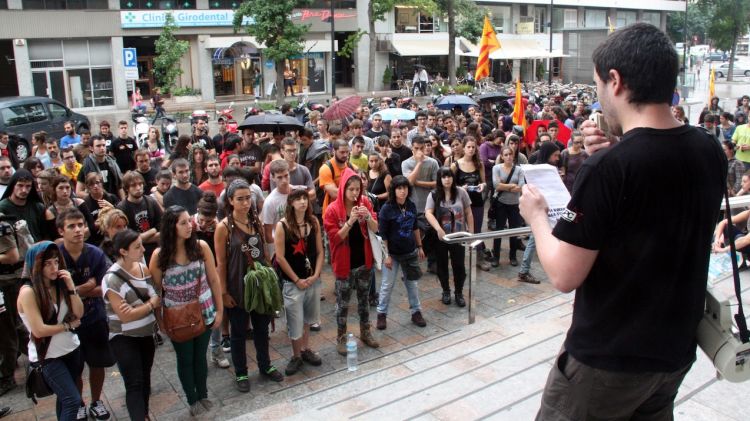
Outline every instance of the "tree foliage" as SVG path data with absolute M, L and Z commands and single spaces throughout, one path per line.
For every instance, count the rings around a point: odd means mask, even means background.
M 698 44 L 706 43 L 708 30 L 714 13 L 714 8 L 713 4 L 706 2 L 696 3 L 692 2 L 688 4 L 688 37 L 691 41 L 694 36 L 698 36 Z M 684 42 L 685 38 L 684 34 L 685 12 L 674 12 L 667 15 L 667 21 L 666 32 L 673 42 Z
M 277 88 L 276 97 L 276 103 L 280 106 L 284 99 L 283 84 L 283 75 L 286 59 L 292 56 L 303 54 L 304 37 L 310 25 L 299 25 L 292 22 L 291 17 L 293 9 L 307 5 L 309 0 L 275 0 L 271 1 L 259 0 L 245 0 L 235 11 L 233 22 L 235 32 L 244 31 L 255 38 L 258 42 L 265 45 L 264 56 L 275 62 L 277 76 L 276 81 Z M 246 16 L 251 23 L 247 25 L 243 25 Z
M 175 88 L 177 78 L 184 72 L 179 65 L 180 58 L 189 50 L 189 42 L 184 40 L 177 40 L 173 33 L 178 29 L 173 16 L 170 12 L 165 15 L 165 22 L 161 33 L 155 44 L 156 57 L 154 59 L 154 63 L 153 72 L 157 86 L 160 87 L 163 93 L 169 93 Z
M 734 57 L 736 50 L 738 38 L 746 34 L 750 23 L 750 2 L 747 0 L 700 0 L 699 3 L 708 6 L 712 6 L 714 12 L 708 27 L 708 35 L 711 40 L 714 47 L 726 51 L 730 51 L 730 63 L 728 71 L 727 80 L 732 82 L 733 78 Z
M 474 43 L 478 43 L 481 38 L 483 27 L 483 22 L 484 16 L 488 14 L 487 8 L 480 7 L 470 0 L 459 0 L 455 2 L 455 7 L 458 18 L 458 22 L 457 33 L 461 36 Z

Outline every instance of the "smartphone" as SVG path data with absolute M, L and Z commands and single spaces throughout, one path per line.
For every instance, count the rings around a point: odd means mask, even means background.
M 591 114 L 590 120 L 595 122 L 600 130 L 604 132 L 606 137 L 612 137 L 610 130 L 602 113 L 596 112 Z

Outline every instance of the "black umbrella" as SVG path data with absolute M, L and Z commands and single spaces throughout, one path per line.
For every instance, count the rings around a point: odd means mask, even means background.
M 486 93 L 479 96 L 476 100 L 480 101 L 498 102 L 507 100 L 514 97 L 501 92 L 492 92 L 490 93 Z
M 304 128 L 303 124 L 298 120 L 296 118 L 280 114 L 264 114 L 247 117 L 238 127 L 238 130 L 251 129 L 257 132 L 283 132 L 297 130 Z

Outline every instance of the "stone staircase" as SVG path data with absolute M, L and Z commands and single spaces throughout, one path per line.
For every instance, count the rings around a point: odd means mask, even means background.
M 354 419 L 361 420 L 397 419 L 402 420 L 472 420 L 476 419 L 527 420 L 535 417 L 548 373 L 563 342 L 570 323 L 574 295 L 551 292 L 531 302 L 513 307 L 493 317 L 485 318 L 472 325 L 443 333 L 401 349 L 361 362 L 358 371 L 350 372 L 343 368 L 273 391 L 264 399 L 255 399 L 249 408 L 247 402 L 224 406 L 213 418 L 222 419 L 234 417 L 238 420 L 275 419 L 324 420 Z M 713 366 L 700 350 L 696 362 L 681 387 L 675 403 L 675 420 L 747 420 L 744 404 L 750 390 L 750 383 L 735 384 L 717 380 Z M 732 286 L 727 279 L 716 284 L 725 289 Z

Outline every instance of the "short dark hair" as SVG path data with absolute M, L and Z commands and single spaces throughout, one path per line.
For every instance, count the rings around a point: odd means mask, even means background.
M 45 144 L 55 144 L 59 146 L 59 143 L 57 139 L 51 136 L 45 138 Z
M 716 121 L 716 116 L 712 114 L 709 114 L 704 117 L 704 123 L 706 122 L 715 123 Z
M 363 137 L 361 136 L 355 136 L 352 140 L 352 144 L 360 144 L 365 145 L 365 141 Z
M 426 142 L 424 137 L 419 135 L 415 136 L 414 136 L 412 140 L 412 145 L 417 144 L 425 144 Z
M 398 187 L 406 186 L 408 190 L 407 198 L 411 195 L 412 187 L 409 181 L 405 176 L 401 175 L 396 175 L 391 181 L 388 191 L 388 201 L 395 204 L 397 199 L 395 192 Z
M 124 120 L 120 120 L 118 123 L 118 127 L 121 126 L 125 125 L 126 127 L 128 124 L 128 122 Z
M 99 135 L 93 135 L 90 139 L 90 143 L 93 147 L 94 142 L 99 141 L 97 140 L 106 141 L 106 140 L 103 136 Z
M 175 173 L 177 168 L 182 168 L 187 167 L 188 169 L 190 165 L 188 161 L 189 160 L 187 160 L 183 158 L 178 158 L 174 160 L 170 166 L 170 170 L 174 173 Z
M 171 181 L 172 179 L 172 175 L 170 171 L 165 169 L 163 170 L 162 170 L 157 174 L 156 179 L 157 180 L 167 179 Z
M 58 214 L 56 220 L 55 219 L 57 229 L 61 229 L 64 228 L 66 220 L 76 220 L 80 219 L 85 221 L 85 218 L 83 214 L 79 209 L 75 208 L 70 208 L 62 211 Z
M 333 143 L 333 150 L 336 151 L 341 148 L 344 147 L 345 147 L 349 148 L 349 144 L 346 141 L 339 139 Z
M 548 124 L 547 128 L 558 128 L 559 130 L 559 125 L 556 121 L 552 121 Z
M 110 123 L 106 120 L 102 120 L 99 124 L 99 127 L 110 127 Z
M 636 105 L 645 104 L 671 104 L 676 83 L 679 68 L 677 53 L 668 37 L 655 26 L 645 23 L 635 23 L 613 33 L 601 44 L 594 51 L 592 57 L 597 75 L 601 81 L 606 83 L 610 79 L 609 70 L 615 70 L 620 74 L 623 84 L 629 91 L 628 102 Z
M 302 136 L 312 138 L 314 137 L 314 132 L 309 128 L 305 128 L 299 131 L 299 136 Z

